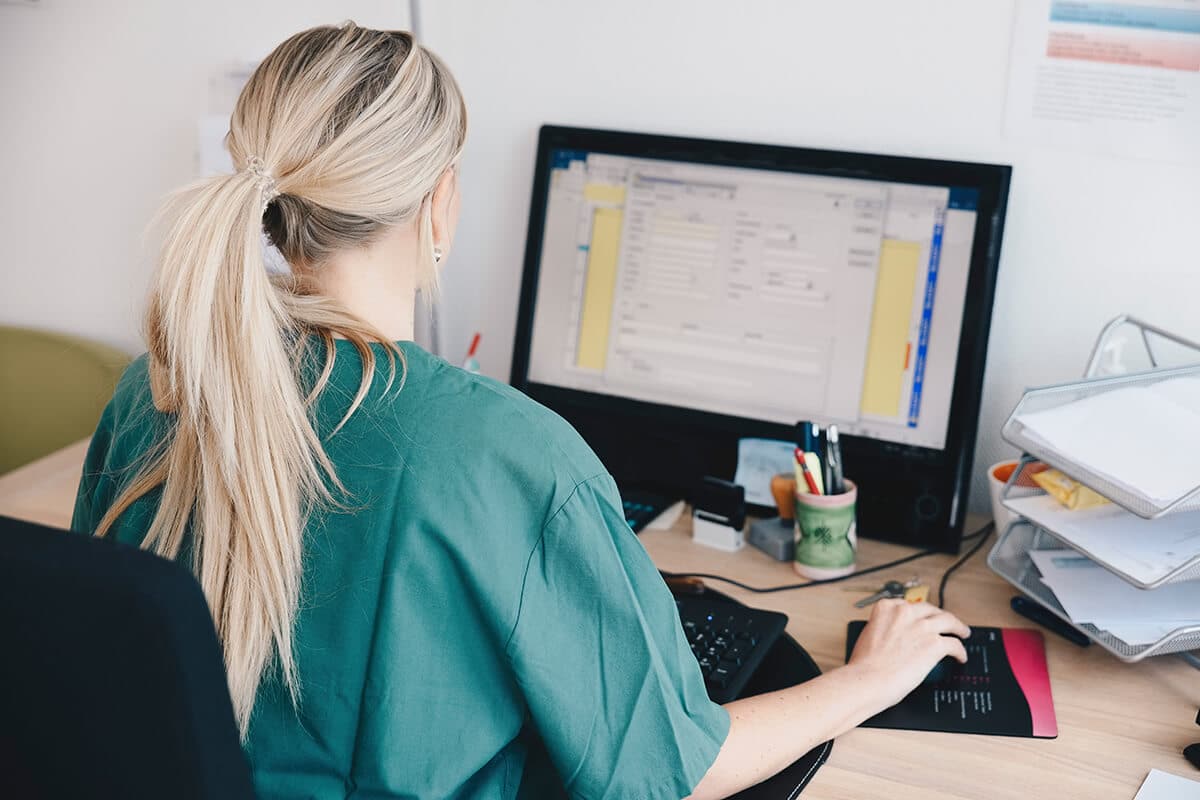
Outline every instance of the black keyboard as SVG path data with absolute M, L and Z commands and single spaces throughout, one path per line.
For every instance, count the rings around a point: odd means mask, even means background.
M 787 622 L 786 614 L 750 608 L 729 601 L 698 595 L 677 597 L 676 602 L 686 636 L 700 665 L 710 698 L 720 704 L 736 699 L 773 644 L 783 632 Z
M 627 523 L 634 532 L 639 532 L 671 505 L 673 501 L 666 497 L 648 492 L 640 491 L 622 491 L 622 504 Z

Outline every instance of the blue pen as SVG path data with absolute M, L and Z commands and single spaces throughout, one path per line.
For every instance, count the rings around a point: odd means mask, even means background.
M 801 421 L 796 424 L 796 444 L 803 452 L 810 452 L 819 455 L 819 426 L 809 421 Z

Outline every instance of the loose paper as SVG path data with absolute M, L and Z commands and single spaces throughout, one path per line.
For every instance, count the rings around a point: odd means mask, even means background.
M 795 443 L 785 441 L 753 438 L 742 438 L 738 444 L 738 462 L 734 482 L 744 487 L 746 502 L 766 506 L 774 506 L 774 500 L 770 490 L 771 478 L 780 473 L 793 474 Z
M 1200 782 L 1187 779 L 1152 768 L 1144 781 L 1134 800 L 1197 800 L 1200 796 Z
M 1059 602 L 1074 622 L 1089 623 L 1106 630 L 1110 624 L 1133 623 L 1142 624 L 1155 623 L 1169 624 L 1171 630 L 1200 624 L 1200 580 L 1169 584 L 1153 590 L 1140 590 L 1087 558 L 1071 550 L 1031 551 L 1030 556 L 1041 574 L 1043 582 L 1051 588 Z

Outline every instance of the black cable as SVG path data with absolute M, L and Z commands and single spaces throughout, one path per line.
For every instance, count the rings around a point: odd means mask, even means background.
M 927 549 L 900 559 L 857 571 L 840 577 L 763 588 L 750 586 L 734 579 L 715 574 L 701 573 L 675 573 L 660 571 L 665 578 L 698 578 L 704 580 L 712 580 L 727 583 L 753 593 L 763 594 L 837 583 L 895 567 L 940 552 L 932 549 Z M 977 531 L 963 538 L 962 542 L 984 537 L 967 555 L 968 559 L 982 544 L 993 526 L 989 523 Z M 957 564 L 949 569 L 957 569 Z M 941 586 L 945 585 L 945 577 Z
M 990 532 L 990 529 L 994 523 L 988 523 L 976 531 L 961 538 L 960 542 L 966 542 L 971 541 Z
M 938 607 L 944 609 L 945 605 L 945 592 L 948 581 L 952 574 L 969 560 L 985 545 L 994 529 L 994 523 L 990 522 L 971 538 L 979 537 L 979 541 L 943 573 L 938 589 Z
M 701 573 L 673 573 L 664 571 L 660 573 L 667 578 L 696 578 L 724 582 L 754 593 L 764 594 L 836 583 L 893 567 L 937 553 L 935 550 L 924 550 L 904 558 L 866 569 L 857 571 L 841 577 L 816 580 L 800 583 L 763 588 L 753 587 L 731 578 L 713 574 Z

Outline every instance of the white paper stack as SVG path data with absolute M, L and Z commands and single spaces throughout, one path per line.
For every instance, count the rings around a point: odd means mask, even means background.
M 1200 628 L 1200 581 L 1189 581 L 1171 584 L 1149 591 L 1136 588 L 1085 556 L 1072 549 L 1032 551 L 1029 555 L 1041 574 L 1043 582 L 1050 588 L 1073 622 L 1078 624 L 1089 623 L 1132 646 L 1153 644 L 1165 636 L 1178 630 L 1193 627 Z
M 1200 378 L 1180 377 L 1145 386 L 1119 388 L 1080 399 L 1055 408 L 1022 414 L 1018 419 L 1029 437 L 1053 449 L 1063 463 L 1081 464 L 1134 494 L 1165 504 L 1184 496 L 1200 485 L 1200 460 L 1194 456 L 1200 449 Z

